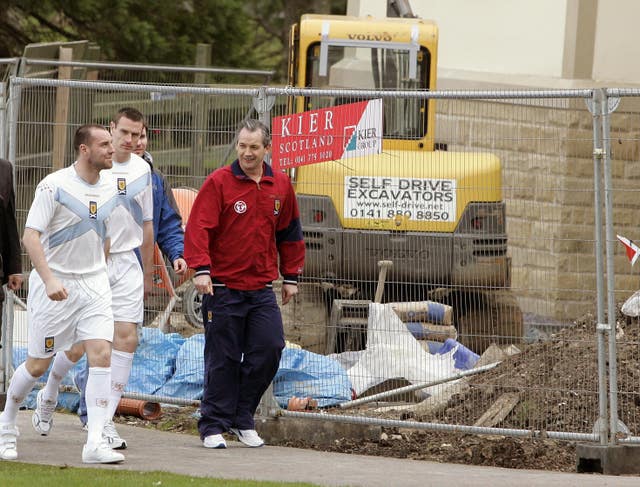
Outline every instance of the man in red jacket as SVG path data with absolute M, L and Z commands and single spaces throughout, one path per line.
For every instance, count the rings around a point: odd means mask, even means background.
M 270 148 L 269 127 L 256 120 L 242 121 L 238 130 L 236 148 L 238 159 L 231 164 L 214 171 L 205 181 L 193 205 L 185 233 L 185 257 L 190 268 L 195 268 L 194 285 L 203 296 L 202 310 L 205 329 L 205 368 L 204 391 L 198 428 L 205 448 L 226 448 L 223 432 L 232 431 L 246 446 L 259 447 L 265 443 L 255 430 L 253 417 L 261 398 L 277 371 L 284 342 L 282 319 L 272 286 L 272 281 L 283 275 L 282 304 L 286 304 L 297 292 L 297 278 L 302 271 L 305 250 L 296 198 L 288 176 L 274 170 L 263 161 Z

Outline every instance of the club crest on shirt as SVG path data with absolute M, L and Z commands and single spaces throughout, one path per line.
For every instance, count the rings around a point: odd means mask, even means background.
M 95 201 L 90 201 L 89 204 L 89 218 L 92 219 L 97 219 L 97 202 Z
M 240 200 L 236 201 L 234 205 L 234 209 L 238 214 L 242 214 L 246 212 L 247 210 L 247 205 L 244 201 Z
M 44 349 L 45 353 L 51 352 L 54 351 L 55 339 L 55 337 L 51 336 L 47 337 L 45 337 L 44 342 Z
M 126 195 L 127 193 L 127 187 L 126 178 L 117 178 L 117 194 L 120 195 Z
M 273 212 L 275 216 L 278 216 L 280 212 L 281 206 L 281 202 L 279 199 L 275 199 L 274 202 L 274 212 Z
M 212 311 L 208 311 L 207 314 L 207 322 L 211 323 L 212 321 Z

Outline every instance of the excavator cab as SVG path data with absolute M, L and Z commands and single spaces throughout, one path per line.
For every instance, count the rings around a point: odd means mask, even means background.
M 432 22 L 419 19 L 386 19 L 382 22 L 375 19 L 339 16 L 304 15 L 292 30 L 292 40 L 290 48 L 290 85 L 303 87 L 400 91 L 432 90 L 435 86 L 435 53 L 437 49 L 437 27 Z M 436 101 L 417 98 L 384 98 L 383 149 L 433 150 L 431 130 Z M 297 112 L 362 101 L 362 97 L 333 97 L 299 98 L 293 110 Z

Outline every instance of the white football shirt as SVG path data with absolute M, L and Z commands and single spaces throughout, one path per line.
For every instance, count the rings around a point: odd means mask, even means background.
M 103 170 L 97 183 L 92 185 L 80 177 L 73 165 L 47 175 L 36 187 L 35 196 L 29 211 L 25 226 L 41 233 L 40 238 L 48 264 L 52 271 L 61 274 L 83 274 L 106 270 L 104 251 L 104 241 L 109 235 L 116 199 L 116 193 L 110 177 Z
M 115 225 L 111 233 L 110 253 L 117 253 L 131 251 L 141 246 L 143 238 L 143 222 L 153 220 L 153 199 L 150 167 L 144 160 L 135 154 L 131 154 L 130 160 L 121 163 L 113 161 L 113 167 L 105 172 L 111 177 L 117 193 L 117 201 L 113 212 Z

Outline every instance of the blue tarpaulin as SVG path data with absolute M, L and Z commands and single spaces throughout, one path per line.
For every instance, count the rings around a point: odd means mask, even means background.
M 147 394 L 154 394 L 172 377 L 177 366 L 176 359 L 179 351 L 185 342 L 185 338 L 176 333 L 165 334 L 156 328 L 143 328 L 141 340 L 134 356 L 131 375 L 126 391 Z
M 156 393 L 161 396 L 176 397 L 187 399 L 201 399 L 203 394 L 204 372 L 204 361 L 203 357 L 204 349 L 204 334 L 197 334 L 186 340 L 178 352 L 176 358 L 176 367 L 174 373 Z
M 186 339 L 177 333 L 165 334 L 154 328 L 143 328 L 140 343 L 134 357 L 131 375 L 126 391 L 154 395 L 187 399 L 202 399 L 204 372 L 204 335 L 198 334 Z M 320 407 L 335 405 L 351 398 L 351 386 L 346 373 L 339 363 L 333 359 L 300 349 L 285 348 L 274 382 L 274 394 L 281 407 L 286 407 L 290 396 L 309 397 L 317 400 Z M 78 395 L 73 393 L 61 393 L 59 397 L 59 406 L 75 412 L 78 406 Z M 63 380 L 64 385 L 73 385 L 72 377 L 85 367 L 86 360 L 84 356 Z M 26 347 L 15 347 L 13 353 L 13 361 L 15 368 L 26 359 Z M 30 409 L 35 408 L 35 390 L 25 399 L 24 406 Z M 39 381 L 46 381 L 49 371 Z
M 327 407 L 351 400 L 352 395 L 350 382 L 346 372 L 338 362 L 331 358 L 300 349 L 290 348 L 284 348 L 281 359 L 279 369 L 273 381 L 273 391 L 275 399 L 282 408 L 286 408 L 289 398 L 294 396 L 303 398 L 310 397 L 318 401 L 318 407 Z

